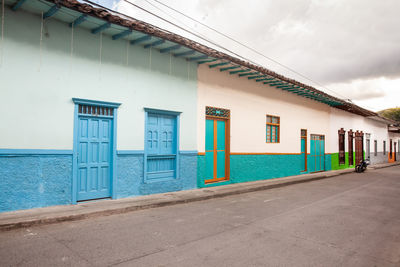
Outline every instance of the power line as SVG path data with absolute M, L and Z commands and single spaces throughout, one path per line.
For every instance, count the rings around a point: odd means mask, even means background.
M 127 0 L 122 0 L 125 2 L 149 14 L 190 34 L 198 38 L 208 42 L 236 56 L 261 67 L 263 67 L 257 63 L 252 60 L 242 56 L 233 51 L 214 42 L 205 37 L 201 36 L 201 34 L 197 34 L 190 31 L 154 13 Z M 197 20 L 193 19 L 185 14 L 166 5 L 156 0 L 155 1 L 192 20 L 197 22 L 202 25 L 220 34 L 249 49 L 266 58 L 299 75 L 310 81 L 311 81 L 332 92 L 345 98 L 341 100 L 347 101 L 347 98 L 327 88 L 321 84 L 309 78 L 274 60 L 266 56 L 254 49 L 216 30 L 208 26 Z M 120 14 L 126 17 L 133 18 L 124 14 L 110 9 L 98 4 L 92 2 L 88 0 L 82 0 L 89 3 L 90 3 L 108 10 L 115 13 Z
M 242 46 L 263 57 L 269 60 L 302 77 L 320 86 L 325 89 L 342 97 L 345 99 L 348 98 L 328 88 L 317 81 L 314 80 L 306 76 L 287 66 L 272 58 L 267 56 L 253 48 L 227 35 L 205 24 L 198 20 L 193 18 L 174 8 L 158 0 L 152 0 L 163 6 L 191 20 L 196 22 L 205 27 L 215 32 L 236 43 Z M 143 0 L 145 1 L 150 4 L 148 0 Z
M 233 51 L 226 48 L 212 41 L 205 38 L 204 38 L 198 34 L 196 34 L 172 22 L 154 13 L 127 0 L 123 0 L 123 1 L 128 3 L 133 6 L 154 16 L 161 20 L 170 24 L 198 38 L 208 42 L 219 48 L 229 52 L 230 53 L 236 56 L 252 63 L 261 67 L 263 67 L 262 66 L 255 62 L 238 54 Z M 83 0 L 86 1 L 88 0 Z

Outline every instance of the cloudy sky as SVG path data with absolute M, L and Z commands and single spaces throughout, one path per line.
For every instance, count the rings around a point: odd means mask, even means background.
M 153 0 L 122 0 L 115 8 L 121 12 L 143 20 L 211 46 L 209 43 L 183 31 L 131 5 L 129 1 L 192 31 L 197 33 L 265 67 L 287 76 L 301 81 L 342 99 L 350 99 L 355 103 L 368 109 L 376 111 L 386 108 L 400 106 L 400 16 L 398 12 L 400 8 L 400 0 L 246 0 L 158 0 L 215 29 L 239 41 L 303 75 L 303 77 L 202 26 L 178 14 Z

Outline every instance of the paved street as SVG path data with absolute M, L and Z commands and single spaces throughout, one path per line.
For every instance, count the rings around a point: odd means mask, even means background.
M 376 266 L 400 266 L 400 166 L 376 170 L 371 170 L 363 174 L 354 173 L 307 183 L 293 185 L 280 188 L 210 200 L 79 221 L 16 230 L 0 233 L 0 266 L 196 266 Z

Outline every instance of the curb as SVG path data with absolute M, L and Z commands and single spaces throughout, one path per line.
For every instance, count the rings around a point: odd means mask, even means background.
M 195 189 L 193 190 L 204 195 L 195 195 L 185 196 L 185 191 L 173 192 L 176 194 L 170 193 L 159 194 L 164 196 L 173 195 L 176 199 L 156 199 L 145 204 L 137 203 L 121 203 L 121 207 L 117 207 L 105 208 L 104 210 L 86 211 L 77 214 L 61 215 L 57 216 L 40 218 L 23 218 L 19 221 L 0 223 L 0 231 L 5 231 L 28 227 L 51 224 L 69 221 L 74 221 L 104 216 L 127 213 L 129 212 L 154 208 L 169 206 L 207 200 L 217 198 L 254 192 L 283 187 L 291 185 L 315 181 L 334 177 L 353 172 L 353 169 L 344 169 L 331 172 L 322 172 L 319 174 L 310 174 L 311 176 L 304 177 L 305 175 L 268 180 L 267 180 L 266 184 L 258 184 L 256 181 L 255 184 L 247 183 L 241 183 L 243 188 L 229 188 L 229 186 L 239 184 L 234 184 L 213 188 L 216 192 L 209 188 Z M 386 166 L 379 166 L 379 168 L 383 168 L 400 165 L 400 163 Z M 257 182 L 261 183 L 264 181 L 259 181 Z
M 400 165 L 400 162 L 393 162 L 395 163 L 390 163 L 382 165 L 378 165 L 369 167 L 367 167 L 373 170 L 378 169 L 386 168 Z

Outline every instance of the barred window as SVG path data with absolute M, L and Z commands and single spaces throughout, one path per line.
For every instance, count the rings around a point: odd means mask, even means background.
M 277 116 L 275 116 L 267 115 L 266 130 L 266 142 L 269 143 L 279 143 L 280 141 L 280 118 Z

